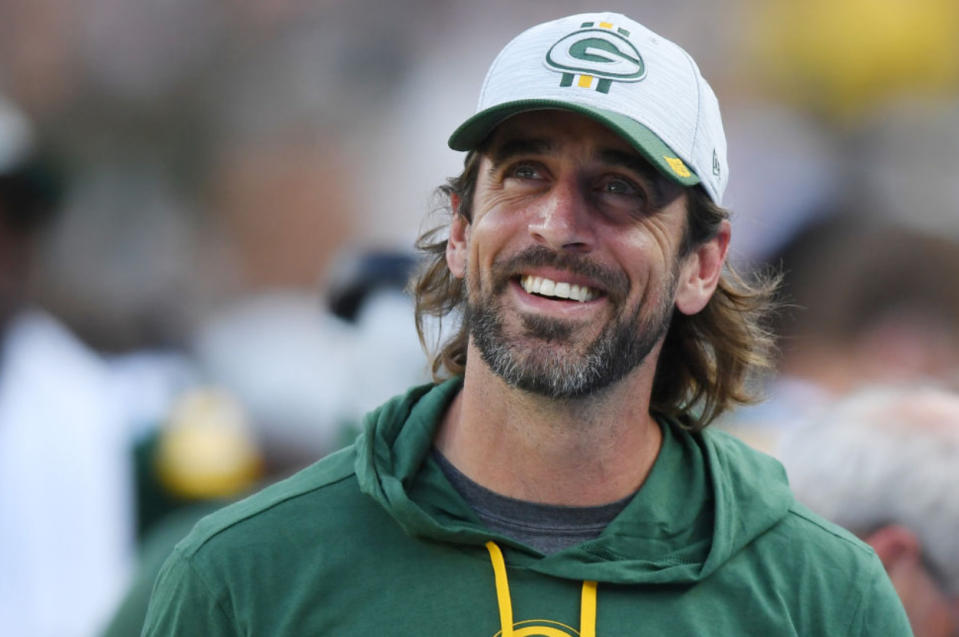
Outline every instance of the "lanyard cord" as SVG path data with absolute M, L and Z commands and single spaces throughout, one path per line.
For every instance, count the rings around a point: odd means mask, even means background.
M 494 542 L 490 541 L 485 544 L 489 553 L 494 572 L 495 583 L 500 619 L 502 637 L 513 637 L 513 617 L 504 559 L 500 548 Z
M 597 581 L 584 581 L 582 589 L 581 600 L 580 627 L 580 637 L 595 637 L 596 618 L 597 610 Z
M 501 549 L 492 540 L 485 545 L 489 553 L 494 573 L 495 584 L 501 625 L 501 637 L 514 637 L 512 608 L 505 564 Z M 580 637 L 595 637 L 597 598 L 597 581 L 584 581 L 582 587 L 580 617 Z

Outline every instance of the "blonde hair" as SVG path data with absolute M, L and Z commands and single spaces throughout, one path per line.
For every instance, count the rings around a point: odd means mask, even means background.
M 679 418 L 690 430 L 699 430 L 734 405 L 757 402 L 748 380 L 773 367 L 774 338 L 765 325 L 774 308 L 779 278 L 768 273 L 756 275 L 755 280 L 749 282 L 726 263 L 714 296 L 700 313 L 689 316 L 675 311 L 660 355 L 652 390 L 651 409 L 662 414 Z M 453 276 L 446 263 L 447 230 L 453 213 L 448 203 L 451 195 L 457 195 L 461 202 L 459 214 L 470 220 L 481 151 L 471 151 L 465 159 L 463 172 L 437 189 L 437 196 L 443 200 L 444 221 L 422 233 L 415 245 L 425 256 L 425 263 L 410 285 L 415 301 L 415 322 L 420 339 L 430 358 L 434 380 L 464 373 L 470 326 L 462 321 L 456 333 L 434 348 L 426 341 L 426 317 L 444 318 L 465 306 L 465 281 Z M 684 256 L 700 244 L 714 237 L 722 221 L 729 217 L 728 211 L 716 205 L 701 187 L 687 188 L 688 202 L 687 226 L 679 257 Z

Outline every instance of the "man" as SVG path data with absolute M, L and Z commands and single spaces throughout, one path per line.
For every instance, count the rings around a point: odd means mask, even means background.
M 620 14 L 576 15 L 534 27 L 507 44 L 486 75 L 478 112 L 453 133 L 450 145 L 469 152 L 464 173 L 447 187 L 452 215 L 448 228 L 425 235 L 419 243 L 433 259 L 415 284 L 418 320 L 463 309 L 461 328 L 439 352 L 433 369 L 453 373 L 445 382 L 412 390 L 372 413 L 356 443 L 285 482 L 201 522 L 175 552 L 158 577 L 144 634 L 503 635 L 890 635 L 909 634 L 907 621 L 879 562 L 865 545 L 794 504 L 779 465 L 726 437 L 695 433 L 726 407 L 746 398 L 742 379 L 754 362 L 764 362 L 756 320 L 768 290 L 750 288 L 723 269 L 731 231 L 719 203 L 726 181 L 725 145 L 717 102 L 691 59 L 682 49 Z
M 786 435 L 780 451 L 797 497 L 815 511 L 854 532 L 872 546 L 881 559 L 905 607 L 915 635 L 919 637 L 950 637 L 959 635 L 959 502 L 954 491 L 959 475 L 959 394 L 929 385 L 873 386 L 864 387 L 829 406 L 814 420 Z

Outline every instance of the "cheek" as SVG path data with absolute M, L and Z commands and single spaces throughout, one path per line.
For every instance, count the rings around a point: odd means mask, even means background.
M 631 288 L 630 294 L 633 304 L 654 304 L 659 306 L 672 303 L 679 274 L 678 264 L 668 242 L 663 242 L 661 236 L 645 232 L 632 236 L 624 232 L 610 239 L 615 246 L 617 260 L 629 279 Z
M 522 217 L 520 213 L 507 211 L 503 208 L 493 208 L 476 217 L 472 225 L 471 242 L 469 253 L 476 265 L 481 267 L 490 264 L 507 253 L 522 245 L 524 240 L 528 235 L 522 222 Z

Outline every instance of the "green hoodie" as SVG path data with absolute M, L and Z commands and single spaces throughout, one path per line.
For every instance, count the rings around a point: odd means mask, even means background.
M 282 482 L 202 520 L 177 547 L 158 576 L 143 635 L 266 635 L 444 635 L 487 637 L 667 635 L 811 635 L 911 635 L 898 598 L 873 551 L 849 534 L 809 512 L 792 499 L 781 465 L 721 433 L 689 434 L 675 423 L 663 422 L 662 449 L 643 488 L 599 537 L 548 556 L 484 528 L 429 455 L 435 428 L 461 384 L 457 379 L 438 386 L 416 388 L 371 413 L 357 442 Z

